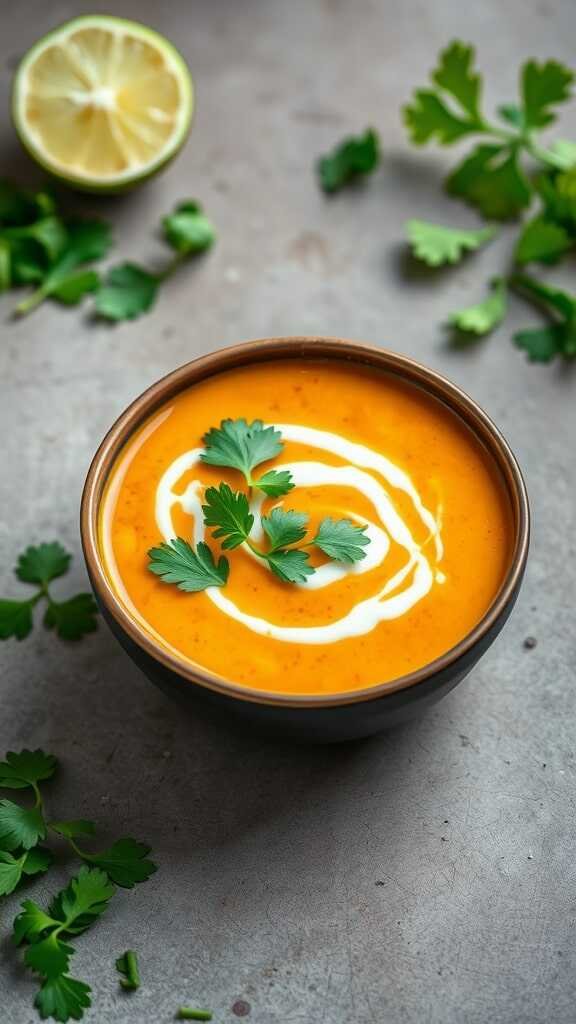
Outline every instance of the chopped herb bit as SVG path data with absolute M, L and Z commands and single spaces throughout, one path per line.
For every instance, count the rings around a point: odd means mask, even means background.
M 493 330 L 504 319 L 506 312 L 506 285 L 503 278 L 495 278 L 491 284 L 491 293 L 480 303 L 460 310 L 451 314 L 449 322 L 461 331 L 480 336 L 486 334 Z
M 214 1018 L 210 1011 L 203 1009 L 197 1009 L 183 1006 L 179 1008 L 176 1015 L 177 1019 L 181 1020 L 204 1021 L 210 1021 Z
M 115 961 L 116 968 L 122 977 L 120 979 L 120 984 L 123 989 L 127 991 L 136 991 L 140 986 L 140 978 L 137 958 L 137 954 L 133 950 L 128 950 Z
M 378 135 L 374 129 L 368 128 L 364 134 L 356 137 L 352 136 L 345 139 L 328 154 L 321 157 L 317 162 L 317 171 L 320 184 L 325 193 L 334 193 L 349 183 L 374 171 L 380 162 L 380 145 Z

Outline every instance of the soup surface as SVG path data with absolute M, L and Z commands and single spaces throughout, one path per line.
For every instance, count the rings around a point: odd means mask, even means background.
M 463 423 L 441 403 L 393 375 L 335 360 L 318 362 L 285 359 L 227 371 L 196 384 L 167 403 L 129 441 L 113 469 L 101 508 L 100 541 L 111 584 L 131 615 L 170 651 L 228 680 L 255 689 L 294 694 L 319 694 L 355 690 L 392 680 L 425 665 L 458 643 L 484 615 L 494 598 L 509 565 L 512 533 L 511 512 L 504 486 L 490 456 Z M 230 568 L 227 585 L 187 594 L 148 571 L 148 550 L 179 535 L 194 545 L 205 539 L 217 560 L 223 551 L 203 521 L 201 508 L 206 488 L 223 482 L 248 493 L 244 478 L 237 470 L 202 463 L 203 435 L 224 420 L 241 418 L 273 425 L 282 433 L 283 451 L 258 469 L 290 470 L 295 487 L 281 498 L 249 496 L 256 521 L 251 538 L 264 542 L 257 518 L 277 506 L 309 514 L 309 538 L 324 517 L 346 518 L 366 527 L 365 557 L 351 564 L 330 560 L 316 549 L 308 549 L 315 574 L 300 584 L 282 582 L 244 545 L 226 552 Z

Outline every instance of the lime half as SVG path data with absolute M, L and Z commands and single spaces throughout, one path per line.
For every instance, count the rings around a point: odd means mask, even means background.
M 76 18 L 57 28 L 35 44 L 22 59 L 14 78 L 12 115 L 21 141 L 34 159 L 49 172 L 72 185 L 90 191 L 120 191 L 152 175 L 177 153 L 188 135 L 193 109 L 193 86 L 188 67 L 174 46 L 160 34 L 138 23 L 110 16 L 93 15 Z

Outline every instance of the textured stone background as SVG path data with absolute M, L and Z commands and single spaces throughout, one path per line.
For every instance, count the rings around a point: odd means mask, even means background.
M 442 196 L 439 185 L 451 155 L 408 147 L 397 111 L 451 36 L 471 39 L 479 48 L 489 104 L 513 98 L 518 63 L 529 55 L 573 61 L 576 11 L 572 0 L 491 0 L 469 5 L 448 0 L 232 0 L 92 3 L 149 22 L 178 43 L 196 76 L 198 111 L 190 144 L 164 176 L 132 196 L 112 201 L 80 200 L 80 208 L 114 218 L 118 257 L 160 258 L 152 228 L 178 197 L 199 196 L 221 230 L 215 251 L 166 287 L 152 315 L 112 330 L 50 305 L 18 324 L 8 322 L 9 300 L 2 302 L 0 325 L 0 537 L 1 593 L 17 593 L 10 569 L 20 548 L 32 540 L 60 538 L 78 555 L 65 588 L 86 585 L 76 529 L 80 491 L 90 458 L 113 418 L 151 381 L 194 356 L 240 339 L 291 332 L 341 334 L 388 345 L 437 367 L 469 390 L 501 424 L 526 471 L 534 512 L 534 539 L 527 581 L 513 619 L 472 677 L 424 719 L 391 735 L 341 748 L 298 750 L 189 722 L 134 669 L 105 628 L 75 648 L 38 629 L 25 643 L 2 645 L 0 750 L 41 745 L 62 757 L 63 769 L 50 797 L 59 815 L 96 817 L 112 837 L 124 832 L 150 841 L 162 870 L 145 887 L 119 895 L 98 927 L 79 942 L 75 973 L 93 984 L 95 1008 L 89 1018 L 102 1024 L 170 1021 L 180 1002 L 210 1006 L 221 1023 L 236 1021 L 233 1004 L 245 1000 L 252 1024 L 572 1024 L 576 1020 L 574 746 L 575 377 L 569 368 L 531 368 L 509 343 L 511 331 L 538 319 L 514 301 L 508 322 L 494 337 L 461 354 L 448 350 L 440 325 L 450 310 L 478 298 L 484 278 L 505 264 L 509 233 L 459 270 L 415 274 L 406 261 L 402 223 L 410 215 L 473 226 L 474 214 Z M 7 95 L 16 59 L 41 33 L 87 7 L 74 1 L 4 0 L 0 46 L 0 168 L 34 181 L 34 171 L 18 150 L 7 115 Z M 367 187 L 327 202 L 313 182 L 312 160 L 345 132 L 377 124 L 386 150 L 382 169 Z M 32 1024 L 34 985 L 19 966 L 6 937 L 19 897 L 13 896 L 3 910 L 0 972 L 1 1024 Z M 119 992 L 112 959 L 130 945 L 140 950 L 144 988 L 132 999 Z M 564 114 L 561 135 L 576 137 L 576 107 Z M 30 890 L 45 897 L 60 881 L 55 874 Z M 527 634 L 539 639 L 534 651 L 522 648 Z

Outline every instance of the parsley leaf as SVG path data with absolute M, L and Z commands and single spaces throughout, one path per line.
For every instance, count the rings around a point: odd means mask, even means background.
M 68 571 L 72 557 L 57 541 L 28 547 L 19 557 L 15 572 L 19 579 L 25 582 L 36 583 L 43 585 L 64 574 Z
M 46 827 L 40 807 L 24 808 L 11 801 L 5 799 L 0 801 L 0 848 L 10 852 L 22 846 L 26 851 L 46 837 Z
M 98 865 L 94 867 L 83 866 L 65 889 L 53 900 L 49 912 L 64 925 L 63 931 L 70 934 L 78 934 L 83 931 L 98 917 L 103 913 L 114 893 L 114 889 L 107 872 Z
M 32 614 L 32 606 L 30 601 L 25 601 L 21 602 L 12 600 L 0 599 L 0 641 L 13 637 L 19 640 L 26 638 L 32 630 L 33 623 Z
M 465 159 L 446 180 L 446 187 L 449 193 L 459 197 L 480 210 L 486 217 L 501 220 L 514 218 L 529 205 L 531 198 L 531 187 L 519 163 L 517 149 L 501 144 L 483 144 L 476 147 L 470 156 Z
M 201 456 L 202 461 L 211 465 L 233 468 L 243 473 L 249 486 L 254 484 L 250 473 L 256 466 L 277 456 L 282 450 L 281 433 L 271 426 L 265 428 L 261 420 L 255 420 L 249 424 L 242 418 L 237 420 L 227 419 L 222 421 L 219 428 L 211 428 L 203 438 L 205 449 Z
M 37 243 L 44 251 L 49 262 L 54 263 L 66 247 L 68 239 L 68 233 L 62 220 L 57 216 L 51 215 L 25 226 L 0 229 L 0 236 L 7 240 L 28 240 Z
M 308 576 L 312 575 L 315 570 L 309 563 L 309 557 L 307 553 L 299 549 L 292 549 L 284 550 L 280 549 L 266 554 L 265 558 L 270 568 L 278 578 L 284 582 L 293 583 L 305 582 Z
M 335 520 L 328 517 L 321 521 L 316 535 L 313 542 L 326 554 L 332 559 L 339 561 L 351 563 L 363 559 L 366 553 L 361 549 L 370 543 L 370 538 L 365 535 L 366 526 L 358 526 L 348 519 Z
M 33 751 L 25 749 L 18 753 L 12 752 L 7 752 L 5 761 L 0 762 L 0 788 L 19 789 L 33 786 L 37 783 L 51 778 L 57 769 L 58 761 L 53 755 L 46 754 L 40 749 Z
M 481 124 L 480 103 L 482 82 L 479 75 L 473 72 L 472 67 L 475 55 L 473 47 L 458 41 L 454 41 L 440 54 L 438 67 L 431 74 L 432 81 L 439 87 L 451 95 L 476 124 Z
M 270 470 L 258 479 L 254 481 L 254 486 L 270 497 L 278 497 L 286 494 L 295 487 L 292 481 L 292 474 L 288 471 L 282 471 Z
M 86 593 L 81 593 L 63 602 L 55 602 L 50 599 L 44 617 L 44 625 L 49 629 L 54 628 L 60 638 L 70 641 L 77 641 L 97 629 L 97 621 L 98 607 L 92 594 Z
M 99 316 L 112 321 L 118 321 L 135 318 L 148 311 L 155 302 L 159 285 L 159 278 L 133 263 L 126 262 L 111 269 L 96 294 L 95 309 Z
M 481 90 L 481 79 L 472 69 L 474 48 L 458 41 L 454 41 L 440 54 L 438 67 L 431 73 L 431 79 L 437 90 L 419 89 L 415 91 L 412 102 L 403 108 L 404 119 L 413 142 L 419 146 L 436 137 L 440 144 L 448 145 L 469 134 L 485 131 L 485 125 L 479 109 Z M 454 102 L 458 113 L 451 107 Z
M 145 881 L 157 870 L 157 866 L 146 856 L 150 853 L 150 847 L 131 838 L 124 838 L 117 841 L 107 850 L 98 854 L 89 854 L 81 852 L 82 857 L 98 868 L 102 869 L 115 884 L 124 888 L 133 888 L 135 884 Z
M 174 583 L 184 592 L 198 592 L 212 586 L 224 586 L 227 581 L 229 573 L 229 563 L 225 557 L 221 555 L 217 564 L 209 547 L 203 542 L 198 543 L 196 550 L 186 541 L 181 538 L 177 538 L 148 551 L 149 562 L 148 569 L 167 583 Z
M 25 952 L 24 959 L 26 966 L 49 979 L 53 979 L 63 974 L 68 970 L 70 958 L 75 952 L 74 948 L 59 938 L 57 934 L 54 931 L 41 940 L 29 945 Z
M 545 127 L 555 120 L 555 116 L 549 108 L 570 98 L 570 87 L 574 80 L 574 73 L 569 69 L 554 60 L 550 60 L 540 66 L 536 61 L 530 60 L 523 66 L 521 84 L 524 118 L 525 126 L 529 129 L 540 129 Z
M 262 526 L 270 542 L 272 550 L 283 548 L 295 543 L 305 537 L 308 520 L 308 515 L 291 510 L 287 511 L 277 507 L 272 509 L 270 515 L 262 517 Z
M 112 242 L 109 226 L 104 222 L 97 220 L 85 220 L 71 223 L 68 228 L 68 243 L 43 280 L 39 288 L 15 307 L 15 314 L 23 315 L 35 309 L 45 298 L 59 292 L 77 275 L 77 268 L 82 264 L 101 257 L 105 255 Z
M 83 982 L 67 975 L 45 980 L 35 999 L 35 1005 L 43 1019 L 51 1017 L 58 1022 L 66 1022 L 70 1020 L 81 1020 L 84 1010 L 91 1006 L 90 994 L 91 990 L 90 986 Z
M 514 336 L 515 344 L 526 351 L 529 359 L 534 362 L 549 362 L 558 354 L 570 359 L 576 357 L 576 297 L 560 289 L 547 285 L 525 274 L 516 274 L 511 279 L 511 285 L 525 295 L 548 313 L 551 321 L 546 327 L 521 331 Z
M 536 187 L 543 204 L 545 219 L 563 225 L 573 236 L 576 232 L 576 166 L 561 173 L 552 172 L 542 175 L 536 180 Z
M 58 286 L 51 293 L 51 297 L 65 305 L 76 305 L 85 294 L 94 292 L 100 287 L 100 278 L 97 272 L 90 270 L 79 270 L 72 273 Z
M 460 310 L 451 314 L 449 322 L 461 331 L 479 335 L 484 335 L 494 329 L 504 318 L 506 314 L 506 287 L 504 279 L 496 277 L 491 284 L 491 293 L 480 303 Z
M 378 135 L 374 129 L 368 128 L 363 135 L 349 137 L 344 140 L 328 154 L 321 156 L 317 162 L 317 171 L 320 184 L 325 193 L 334 193 L 350 182 L 373 172 L 380 162 L 380 144 Z
M 525 224 L 516 245 L 515 254 L 515 261 L 520 264 L 525 264 L 535 261 L 547 263 L 554 263 L 571 248 L 573 243 L 567 231 L 560 225 L 548 221 L 541 217 L 536 217 Z
M 162 222 L 165 238 L 169 245 L 179 253 L 186 256 L 206 250 L 213 244 L 216 238 L 216 229 L 210 220 L 205 216 L 199 203 L 192 200 L 187 200 L 178 204 L 173 213 L 165 217 Z
M 490 227 L 474 230 L 467 230 L 447 227 L 420 220 L 412 219 L 407 222 L 406 227 L 409 240 L 415 257 L 434 267 L 450 263 L 454 264 L 461 259 L 465 251 L 475 250 L 495 236 L 497 232 L 495 228 Z
M 7 895 L 14 891 L 21 880 L 23 875 L 30 876 L 45 872 L 54 860 L 49 850 L 37 846 L 18 856 L 0 849 L 0 895 Z
M 245 494 L 241 492 L 233 492 L 227 483 L 221 483 L 218 488 L 212 487 L 208 488 L 205 493 L 205 503 L 202 507 L 206 526 L 214 528 L 212 536 L 216 539 L 225 538 L 222 542 L 223 549 L 233 549 L 246 541 L 254 523 L 254 516 L 250 513 L 248 500 Z
M 134 951 L 128 950 L 116 960 L 115 965 L 117 970 L 121 976 L 120 980 L 120 984 L 123 989 L 127 991 L 136 991 L 140 986 L 140 979 L 138 966 L 137 955 Z

